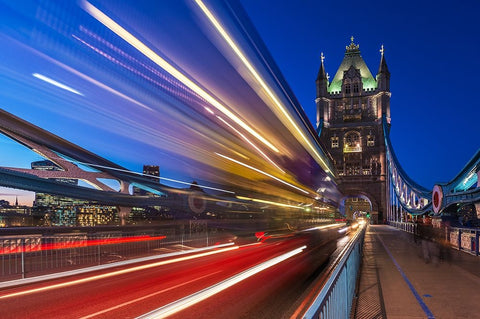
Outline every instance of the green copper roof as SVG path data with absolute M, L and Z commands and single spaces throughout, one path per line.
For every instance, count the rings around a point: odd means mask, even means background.
M 350 45 L 346 47 L 345 56 L 334 77 L 328 88 L 329 93 L 341 91 L 342 82 L 344 74 L 344 71 L 346 71 L 353 65 L 355 69 L 359 69 L 364 89 L 377 89 L 377 83 L 360 54 L 359 45 L 354 44 L 352 36 L 352 41 Z

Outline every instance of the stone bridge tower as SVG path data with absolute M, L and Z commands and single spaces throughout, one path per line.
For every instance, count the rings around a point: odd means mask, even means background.
M 346 198 L 358 198 L 362 202 L 369 201 L 371 205 L 371 222 L 381 222 L 386 215 L 386 150 L 384 141 L 383 122 L 382 116 L 386 115 L 386 119 L 390 124 L 390 74 L 388 70 L 382 45 L 380 65 L 375 79 L 360 55 L 359 45 L 355 44 L 352 36 L 350 45 L 346 47 L 345 56 L 331 83 L 324 67 L 324 57 L 322 52 L 320 69 L 316 81 L 317 132 L 333 159 L 338 177 L 338 186 Z M 350 201 L 346 200 L 345 211 L 347 218 L 352 218 L 352 214 L 355 209 Z

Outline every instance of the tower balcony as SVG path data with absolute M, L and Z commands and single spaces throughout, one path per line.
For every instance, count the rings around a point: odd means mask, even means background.
M 362 152 L 362 148 L 360 144 L 355 144 L 357 145 L 344 145 L 343 153 L 351 153 Z

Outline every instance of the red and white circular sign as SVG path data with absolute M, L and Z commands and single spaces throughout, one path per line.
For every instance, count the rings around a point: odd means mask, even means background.
M 432 204 L 433 210 L 435 214 L 439 213 L 440 210 L 442 205 L 443 197 L 443 190 L 441 186 L 439 185 L 435 185 L 433 189 L 432 196 Z
M 195 213 L 200 214 L 204 212 L 206 208 L 206 202 L 204 198 L 202 198 L 202 194 L 198 193 L 200 194 L 192 194 L 188 196 L 188 205 L 191 210 Z

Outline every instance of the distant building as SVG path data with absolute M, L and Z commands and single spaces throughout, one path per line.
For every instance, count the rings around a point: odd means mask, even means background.
M 159 167 L 160 166 L 154 165 L 144 165 L 143 168 L 143 174 L 148 176 L 149 177 L 153 180 L 159 181 L 160 174 Z
M 8 201 L 4 200 L 0 200 L 0 227 L 8 227 L 29 226 L 33 226 L 33 219 L 31 215 L 31 208 L 27 206 L 19 205 L 18 202 L 18 198 L 16 198 L 15 205 L 12 206 Z
M 98 205 L 89 201 L 45 193 L 36 193 L 34 204 L 32 209 L 34 214 L 42 219 L 42 225 L 51 226 L 91 226 L 113 224 L 117 223 L 118 220 L 116 212 L 117 208 L 113 206 Z M 51 161 L 47 160 L 32 162 L 31 165 L 32 169 L 39 170 L 48 170 L 52 171 L 63 170 Z M 78 185 L 78 179 L 54 178 L 55 181 L 72 185 Z
M 380 65 L 375 79 L 360 54 L 359 45 L 355 44 L 352 37 L 350 45 L 346 47 L 344 59 L 331 82 L 325 70 L 323 53 L 321 59 L 321 65 L 316 82 L 317 130 L 323 143 L 333 158 L 338 177 L 338 185 L 343 194 L 348 197 L 359 195 L 369 200 L 372 206 L 372 218 L 374 222 L 383 219 L 383 215 L 386 211 L 386 150 L 384 141 L 383 122 L 383 115 L 390 124 L 390 73 L 387 67 L 382 45 Z
M 159 166 L 155 165 L 143 165 L 143 175 L 151 180 L 159 182 L 160 175 Z M 142 196 L 147 196 L 145 195 L 153 196 L 157 196 L 150 192 L 137 186 L 133 186 L 133 195 Z
M 33 206 L 36 207 L 60 206 L 67 206 L 75 204 L 83 204 L 85 201 L 76 200 L 72 199 L 72 198 L 44 193 L 35 193 L 35 201 Z M 35 170 L 56 171 L 63 170 L 52 161 L 46 160 L 31 162 L 31 168 Z M 64 183 L 72 185 L 78 185 L 78 180 L 74 179 L 64 179 L 54 178 L 55 181 Z

